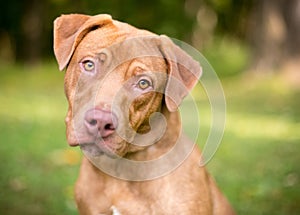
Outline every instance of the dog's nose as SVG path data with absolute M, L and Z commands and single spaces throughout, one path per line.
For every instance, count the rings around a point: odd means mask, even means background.
M 92 109 L 88 111 L 87 111 L 85 115 L 85 125 L 89 133 L 95 136 L 99 135 L 100 136 L 104 138 L 107 137 L 112 134 L 115 130 L 117 126 L 117 119 L 115 115 L 112 112 L 99 109 Z

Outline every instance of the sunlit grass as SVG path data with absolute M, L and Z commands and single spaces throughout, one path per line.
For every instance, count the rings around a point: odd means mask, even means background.
M 236 114 L 232 113 L 227 117 L 231 119 L 230 120 L 227 125 L 227 131 L 234 133 L 237 137 L 244 138 L 268 138 L 274 140 L 295 139 L 299 138 L 300 123 L 292 123 L 287 119 L 283 116 L 273 117 L 261 115 L 257 116 L 250 114 Z
M 243 77 L 227 79 L 224 83 L 225 94 L 227 95 L 227 106 L 228 110 L 225 134 L 220 149 L 210 164 L 211 170 L 233 203 L 239 214 L 299 214 L 300 208 L 297 203 L 300 199 L 299 195 L 300 181 L 300 169 L 298 165 L 300 158 L 298 155 L 300 151 L 300 119 L 299 110 L 300 104 L 299 95 L 299 91 L 293 89 L 289 84 L 285 82 L 277 76 L 261 76 L 258 78 L 253 78 L 248 75 Z

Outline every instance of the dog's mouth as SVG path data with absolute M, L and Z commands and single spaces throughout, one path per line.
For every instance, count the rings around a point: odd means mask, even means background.
M 108 136 L 110 137 L 100 138 L 95 139 L 92 141 L 82 141 L 78 144 L 85 155 L 95 157 L 100 156 L 105 154 L 106 155 L 112 158 L 115 158 L 123 156 L 124 152 L 124 146 L 123 141 L 117 140 L 115 139 L 119 139 L 113 136 Z
M 104 144 L 91 143 L 87 143 L 85 144 L 80 144 L 80 147 L 82 151 L 83 151 L 86 156 L 91 157 L 97 157 L 102 155 L 106 155 L 112 158 L 114 158 L 119 157 L 108 147 L 104 146 Z

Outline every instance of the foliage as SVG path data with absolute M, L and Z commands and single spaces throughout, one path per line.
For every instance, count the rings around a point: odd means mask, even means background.
M 44 1 L 34 0 L 20 1 L 16 0 L 12 0 L 4 7 L 0 8 L 1 19 L 0 20 L 0 45 L 1 43 L 1 37 L 8 34 L 11 45 L 18 61 L 27 61 L 33 60 L 37 61 L 43 58 L 53 57 L 52 48 L 52 40 L 53 20 L 62 14 L 77 13 L 81 13 L 89 15 L 94 15 L 104 13 L 111 14 L 114 19 L 126 22 L 143 29 L 147 29 L 160 34 L 166 34 L 179 39 L 189 38 L 196 19 L 185 13 L 184 1 L 162 0 L 145 1 L 133 0 L 113 0 L 109 1 L 93 0 L 48 0 Z M 5 48 L 9 49 L 8 44 L 2 44 Z
M 240 74 L 249 66 L 251 59 L 251 53 L 249 49 L 246 44 L 239 40 L 234 39 L 227 37 L 222 37 L 224 38 L 217 37 L 213 43 L 203 50 L 203 53 L 214 69 L 217 74 L 222 77 L 231 76 L 235 75 Z

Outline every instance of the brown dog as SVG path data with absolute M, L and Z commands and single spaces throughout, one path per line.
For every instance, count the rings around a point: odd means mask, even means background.
M 66 119 L 67 131 L 67 140 L 71 146 L 80 146 L 86 155 L 83 159 L 79 177 L 76 186 L 75 195 L 80 214 L 183 214 L 234 214 L 232 209 L 204 168 L 199 166 L 200 151 L 195 147 L 193 142 L 184 137 L 181 133 L 180 119 L 177 109 L 182 100 L 197 82 L 200 75 L 201 69 L 197 62 L 176 46 L 166 36 L 158 36 L 150 32 L 137 29 L 127 24 L 112 20 L 109 15 L 88 16 L 84 15 L 73 14 L 60 16 L 54 23 L 54 52 L 61 71 L 66 68 L 65 83 L 65 91 L 70 105 Z M 154 113 L 160 113 L 157 118 L 153 117 Z

